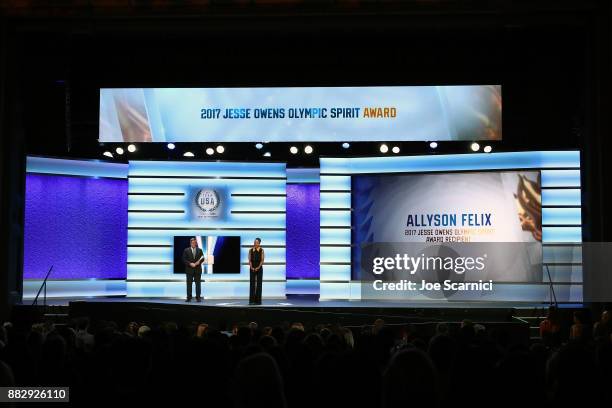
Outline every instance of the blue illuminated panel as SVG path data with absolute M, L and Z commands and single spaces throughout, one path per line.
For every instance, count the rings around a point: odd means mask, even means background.
M 381 173 L 386 172 L 394 173 L 399 172 L 435 172 L 473 170 L 529 169 L 579 168 L 580 158 L 578 151 L 535 151 L 531 152 L 513 152 L 484 154 L 480 153 L 472 154 L 377 157 L 345 158 L 320 158 L 320 169 L 321 179 L 324 175 L 337 174 Z
M 155 230 L 153 229 L 128 229 L 128 245 L 173 245 L 173 237 L 180 235 L 202 235 L 200 236 L 210 235 L 215 229 L 210 230 L 199 228 L 195 228 L 190 230 L 174 229 Z M 260 230 L 232 229 L 230 234 L 241 236 L 241 241 L 250 244 L 256 237 L 260 237 L 267 245 L 285 245 L 286 230 Z M 219 230 L 223 232 L 228 230 Z
M 542 221 L 543 225 L 578 225 L 578 226 L 582 224 L 581 217 L 581 208 L 544 208 L 542 215 Z
M 173 280 L 179 281 L 185 283 L 184 275 L 178 274 L 174 274 L 173 265 L 165 263 L 159 264 L 134 263 L 127 265 L 127 271 L 130 280 L 146 281 Z M 286 266 L 283 264 L 267 264 L 265 267 L 264 281 L 276 281 L 284 279 Z M 241 265 L 241 275 L 229 277 L 228 275 L 221 276 L 219 275 L 210 275 L 204 276 L 208 280 L 213 281 L 221 279 L 225 281 L 229 280 L 234 281 L 244 281 L 248 279 L 248 265 Z
M 351 195 L 350 191 L 341 193 L 333 192 L 329 192 L 321 191 L 320 196 L 320 208 L 327 209 L 325 208 L 340 209 L 346 209 L 351 207 Z M 326 178 L 325 175 L 322 179 Z
M 546 189 L 542 190 L 542 206 L 572 206 L 581 207 L 581 192 L 579 188 L 572 188 L 570 189 Z
M 259 163 L 237 162 L 210 162 L 144 161 L 130 161 L 129 166 L 129 173 L 130 177 L 137 176 L 142 176 L 146 177 L 150 176 L 195 177 L 205 176 L 222 177 L 245 177 L 243 178 L 256 177 L 286 178 L 286 165 L 283 163 Z
M 549 227 L 543 226 L 542 231 L 543 236 L 542 241 L 545 243 L 577 243 L 582 242 L 582 227 L 569 227 L 559 226 Z
M 63 299 L 72 298 L 95 297 L 126 296 L 126 280 L 122 279 L 105 280 L 91 279 L 84 279 L 82 280 L 51 280 L 47 281 L 47 298 L 58 298 Z M 33 300 L 41 286 L 43 280 L 27 280 L 23 282 L 23 300 Z
M 574 187 L 579 188 L 581 184 L 580 183 L 580 170 L 541 170 L 542 181 L 542 187 L 545 188 L 561 187 L 563 188 Z
M 326 175 L 321 181 L 321 190 L 325 191 L 332 190 L 344 190 L 351 191 L 351 176 L 336 176 Z
M 321 226 L 338 226 L 351 227 L 351 210 L 320 210 L 320 220 Z
M 59 174 L 92 177 L 127 178 L 128 165 L 120 163 L 112 163 L 96 160 L 80 160 L 62 159 L 28 156 L 26 160 L 27 171 L 29 173 Z

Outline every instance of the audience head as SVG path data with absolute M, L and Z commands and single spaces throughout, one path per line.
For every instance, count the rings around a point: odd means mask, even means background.
M 374 322 L 372 329 L 372 333 L 375 334 L 376 334 L 384 327 L 385 323 L 383 319 L 379 318 L 377 318 Z
M 295 329 L 299 330 L 303 332 L 305 331 L 305 328 L 303 324 L 299 322 L 296 322 L 291 325 L 291 329 Z
M 579 310 L 573 312 L 573 320 L 574 324 L 584 324 L 585 322 L 585 316 L 583 311 Z
M 409 348 L 397 352 L 392 358 L 383 374 L 383 408 L 394 408 L 404 406 L 438 406 L 439 399 L 438 386 L 438 380 L 436 370 L 431 360 L 427 354 L 421 350 L 414 348 Z
M 143 337 L 147 335 L 151 330 L 151 329 L 149 326 L 143 325 L 138 328 L 138 332 L 137 333 L 138 337 Z
M 139 326 L 138 323 L 134 322 L 131 322 L 127 324 L 125 332 L 130 335 L 134 336 L 138 335 Z
M 348 328 L 344 328 L 342 329 L 343 337 L 344 341 L 347 347 L 352 349 L 355 345 L 355 342 L 352 330 Z
M 196 336 L 199 337 L 203 337 L 206 333 L 208 329 L 208 324 L 204 323 L 200 323 L 202 324 L 198 324 L 196 332 Z
M 436 325 L 436 334 L 444 335 L 449 334 L 449 328 L 448 324 L 444 322 L 441 322 Z
M 284 388 L 279 369 L 274 359 L 268 353 L 257 353 L 243 359 L 238 365 L 236 369 L 235 376 L 234 398 L 236 406 L 240 408 L 258 408 L 262 407 L 275 408 L 282 408 L 286 407 Z

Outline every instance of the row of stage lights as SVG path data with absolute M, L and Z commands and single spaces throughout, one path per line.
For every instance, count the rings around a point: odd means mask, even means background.
M 209 147 L 205 149 L 205 153 L 209 156 L 216 154 L 223 154 L 226 148 L 222 145 L 217 145 L 216 148 Z M 311 145 L 306 145 L 304 148 L 304 153 L 309 154 L 313 153 L 314 149 Z M 127 151 L 131 153 L 135 152 L 137 150 L 135 144 L 129 144 L 127 147 Z M 125 152 L 123 147 L 120 146 L 115 149 L 115 154 L 122 156 Z M 113 151 L 107 150 L 102 155 L 106 157 L 113 158 L 114 156 Z M 187 151 L 183 153 L 183 157 L 195 157 L 195 153 L 191 151 Z M 292 154 L 297 154 L 299 151 L 296 146 L 291 146 L 289 150 Z M 174 143 L 168 143 L 166 147 L 170 150 L 175 150 L 176 146 Z M 264 147 L 264 143 L 258 143 L 254 146 L 261 151 Z M 271 154 L 268 150 L 263 153 L 263 157 L 271 157 Z M 342 145 L 345 149 L 349 147 L 349 143 L 343 143 Z
M 480 150 L 480 144 L 476 142 L 473 142 L 470 147 L 472 151 L 477 152 Z M 492 152 L 492 148 L 490 145 L 486 145 L 485 147 L 484 145 L 483 152 L 486 153 L 490 153 Z
M 209 157 L 215 154 L 222 154 L 226 151 L 223 145 L 217 145 L 216 148 L 208 147 L 204 150 Z M 384 143 L 379 146 L 379 151 L 384 154 L 388 153 L 390 149 L 392 153 L 399 154 L 400 150 L 399 146 L 390 147 Z M 478 142 L 474 142 L 470 145 L 470 149 L 474 152 L 480 151 L 481 146 Z M 313 154 L 314 148 L 310 145 L 306 145 L 303 150 L 305 154 Z M 126 148 L 128 152 L 133 153 L 137 150 L 136 145 L 130 143 Z M 124 148 L 120 146 L 115 148 L 115 153 L 120 156 L 125 153 Z M 296 146 L 291 146 L 288 151 L 294 155 L 299 153 L 299 148 Z M 492 148 L 489 144 L 483 147 L 483 153 L 491 153 Z M 183 153 L 183 157 L 195 157 L 195 154 L 191 151 L 187 151 Z M 106 157 L 113 158 L 114 155 L 109 149 L 102 154 Z M 433 141 L 428 144 L 431 149 L 436 149 L 438 146 L 438 142 Z M 259 150 L 263 150 L 264 146 L 267 142 L 263 143 L 258 143 L 254 146 Z M 176 147 L 174 143 L 168 143 L 166 147 L 170 150 L 174 150 Z M 341 144 L 344 149 L 350 148 L 350 143 L 345 142 Z M 268 150 L 263 153 L 263 157 L 271 157 L 271 154 Z
M 135 145 L 133 144 L 129 144 L 126 148 L 128 152 L 132 153 L 136 151 L 137 149 Z M 125 153 L 124 149 L 120 146 L 115 149 L 115 153 L 118 155 L 122 155 Z M 113 158 L 114 157 L 112 152 L 110 151 L 105 151 L 102 155 L 106 157 Z
M 215 149 L 208 147 L 205 151 L 207 155 L 211 156 L 215 154 L 215 150 L 217 154 L 222 154 L 226 151 L 223 145 L 218 145 Z M 127 151 L 131 153 L 135 153 L 137 149 L 134 144 L 129 144 L 127 147 Z M 124 148 L 120 146 L 115 149 L 115 153 L 120 156 L 125 153 Z M 102 154 L 106 157 L 112 158 L 114 157 L 113 153 L 109 149 Z M 195 157 L 194 153 L 190 151 L 183 152 L 183 157 Z M 176 147 L 174 143 L 168 143 L 166 147 L 170 150 L 174 150 Z
M 478 142 L 474 142 L 470 145 L 470 149 L 474 152 L 480 151 L 481 146 Z M 379 151 L 384 154 L 388 153 L 389 149 L 389 145 L 382 143 L 379 148 Z M 492 153 L 492 148 L 489 144 L 483 147 L 483 153 Z M 433 141 L 429 143 L 429 146 L 432 150 L 438 148 L 438 142 Z M 390 149 L 393 153 L 397 154 L 400 152 L 400 148 L 398 146 L 394 146 Z

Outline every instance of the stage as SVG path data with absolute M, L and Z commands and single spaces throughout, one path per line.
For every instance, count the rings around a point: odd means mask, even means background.
M 184 298 L 134 297 L 103 297 L 61 298 L 48 299 L 47 304 L 51 306 L 67 306 L 71 304 L 82 302 L 113 303 L 144 303 L 201 307 L 220 307 L 262 309 L 272 308 L 285 309 L 362 309 L 382 311 L 386 309 L 396 310 L 417 309 L 468 309 L 472 310 L 479 309 L 487 309 L 504 310 L 516 308 L 546 308 L 548 304 L 536 303 L 508 302 L 461 302 L 421 301 L 417 302 L 370 300 L 355 301 L 349 300 L 319 300 L 317 295 L 288 295 L 286 299 L 263 299 L 262 305 L 249 305 L 248 299 L 229 298 L 225 299 L 203 299 L 201 303 L 194 300 L 186 303 Z M 24 304 L 29 303 L 24 300 Z

